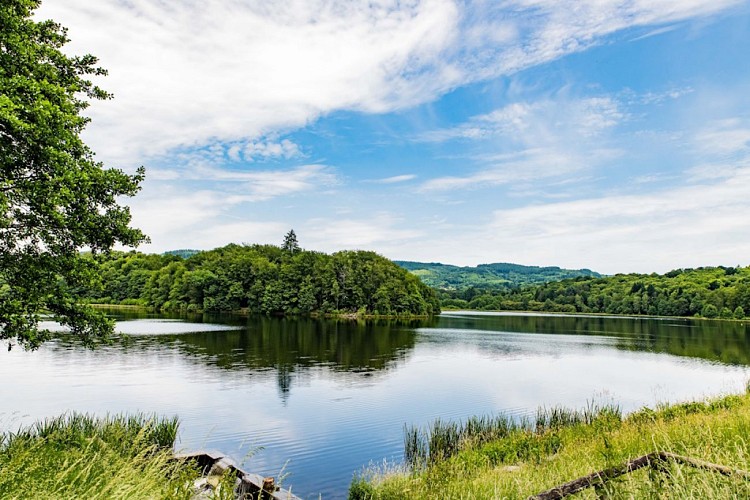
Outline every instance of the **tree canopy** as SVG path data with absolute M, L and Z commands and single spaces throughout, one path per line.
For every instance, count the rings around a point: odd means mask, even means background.
M 87 248 L 94 256 L 109 250 L 116 244 L 134 246 L 146 239 L 141 232 L 130 227 L 130 209 L 117 203 L 117 196 L 132 196 L 137 192 L 144 175 L 142 167 L 133 176 L 116 169 L 105 169 L 79 135 L 90 120 L 82 114 L 92 100 L 110 99 L 110 95 L 93 83 L 91 77 L 106 74 L 92 55 L 68 56 L 60 50 L 69 42 L 66 29 L 52 21 L 36 21 L 31 17 L 40 4 L 39 0 L 4 0 L 0 8 L 0 338 L 14 340 L 26 346 L 35 347 L 48 337 L 49 332 L 39 328 L 40 314 L 48 314 L 88 341 L 106 338 L 113 326 L 102 315 L 78 303 L 74 290 L 91 285 L 96 278 L 96 260 L 81 258 L 80 251 Z
M 358 313 L 393 316 L 424 316 L 438 313 L 440 309 L 435 292 L 416 277 L 384 257 L 368 251 L 341 251 L 331 255 L 298 249 L 293 253 L 283 246 L 232 244 L 215 250 L 197 253 L 185 260 L 175 255 L 151 255 L 135 252 L 115 254 L 101 266 L 103 288 L 93 288 L 85 293 L 93 302 L 142 305 L 164 310 L 207 311 L 233 311 L 244 309 L 252 313 L 287 315 Z
M 708 318 L 743 319 L 750 310 L 750 267 L 720 267 L 689 269 L 677 269 L 664 274 L 622 274 L 606 277 L 579 277 L 534 286 L 518 287 L 508 290 L 471 288 L 460 291 L 441 291 L 443 307 L 451 307 L 490 310 L 522 310 L 639 315 L 678 316 L 699 316 Z

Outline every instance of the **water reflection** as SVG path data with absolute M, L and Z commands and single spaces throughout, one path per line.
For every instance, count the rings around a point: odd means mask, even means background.
M 386 321 L 318 320 L 306 318 L 273 318 L 262 316 L 214 315 L 159 315 L 137 311 L 117 311 L 112 314 L 118 320 L 119 330 L 128 334 L 122 344 L 105 352 L 149 350 L 163 352 L 164 348 L 178 352 L 192 362 L 231 371 L 240 376 L 275 376 L 280 397 L 286 400 L 294 383 L 303 383 L 322 368 L 352 384 L 399 367 L 418 343 L 471 346 L 496 356 L 508 357 L 607 347 L 625 351 L 663 353 L 732 365 L 750 365 L 750 323 L 671 318 L 667 319 L 626 317 L 545 315 L 508 313 L 447 312 L 436 318 L 404 321 Z M 75 339 L 68 339 L 58 348 L 74 349 Z
M 233 332 L 218 332 L 212 335 L 198 334 L 182 335 L 174 345 L 178 349 L 205 362 L 227 370 L 252 372 L 269 369 L 276 369 L 279 392 L 285 398 L 288 394 L 296 374 L 309 374 L 311 368 L 323 366 L 350 378 L 370 377 L 374 372 L 395 367 L 415 345 L 415 330 L 403 324 L 391 323 L 318 321 L 309 319 L 282 319 L 261 317 L 250 319 L 245 330 Z M 173 339 L 162 339 L 168 343 Z
M 654 318 L 546 315 L 529 315 L 465 312 L 444 312 L 435 328 L 440 329 L 457 329 L 538 334 L 572 335 L 595 337 L 598 344 L 602 337 L 614 339 L 611 345 L 622 350 L 664 353 L 735 365 L 750 365 L 750 322 L 717 321 L 682 318 Z
M 251 376 L 275 370 L 280 395 L 285 398 L 295 380 L 304 380 L 314 368 L 324 367 L 341 377 L 356 379 L 367 378 L 396 367 L 414 347 L 417 328 L 436 324 L 436 319 L 392 321 L 315 320 L 308 318 L 273 318 L 262 316 L 245 317 L 233 315 L 171 315 L 170 319 L 188 322 L 183 332 L 176 335 L 180 323 L 150 318 L 154 315 L 142 312 L 126 312 L 113 314 L 118 321 L 118 330 L 127 334 L 123 338 L 122 349 L 129 351 L 146 350 L 160 350 L 166 347 L 180 352 L 196 362 Z M 141 333 L 146 328 L 150 328 L 153 336 L 130 338 L 133 331 Z M 75 339 L 68 339 L 65 348 L 70 348 Z

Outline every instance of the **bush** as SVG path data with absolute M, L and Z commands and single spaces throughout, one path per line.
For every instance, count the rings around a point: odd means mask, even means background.
M 712 304 L 707 304 L 702 308 L 701 312 L 701 316 L 705 317 L 706 318 L 715 318 L 717 317 L 719 313 L 717 307 Z
M 349 488 L 348 497 L 349 500 L 370 500 L 375 498 L 375 487 L 364 478 L 360 476 L 358 476 L 353 479 Z

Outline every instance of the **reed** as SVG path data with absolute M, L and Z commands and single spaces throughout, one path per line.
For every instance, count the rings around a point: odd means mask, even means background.
M 750 393 L 701 401 L 646 408 L 624 417 L 617 406 L 590 404 L 582 410 L 569 410 L 561 408 L 542 409 L 531 419 L 510 419 L 506 417 L 477 417 L 462 423 L 436 422 L 424 429 L 406 428 L 413 456 L 421 457 L 420 467 L 381 472 L 370 471 L 354 479 L 348 497 L 353 500 L 369 500 L 439 498 L 444 499 L 488 498 L 524 498 L 575 479 L 655 451 L 663 451 L 750 472 Z M 740 475 L 729 477 L 677 463 L 667 463 L 659 469 L 642 469 L 608 482 L 596 490 L 585 490 L 575 498 L 611 497 L 616 498 L 750 498 L 750 482 Z M 443 444 L 447 446 L 439 450 L 429 448 Z M 457 441 L 459 450 L 451 455 Z
M 449 458 L 464 450 L 480 446 L 492 441 L 503 439 L 514 433 L 537 434 L 541 435 L 550 431 L 581 424 L 591 424 L 597 421 L 604 420 L 614 423 L 622 421 L 622 410 L 616 405 L 598 405 L 591 403 L 584 409 L 579 411 L 560 407 L 554 407 L 549 409 L 541 408 L 536 413 L 533 425 L 526 419 L 515 419 L 505 414 L 474 416 L 464 421 L 445 421 L 437 418 L 425 430 L 415 426 L 404 426 L 404 460 L 414 470 L 419 470 L 429 465 Z
M 192 496 L 191 483 L 199 474 L 187 464 L 172 460 L 172 449 L 177 435 L 178 423 L 177 418 L 158 418 L 141 414 L 108 416 L 101 418 L 73 413 L 39 422 L 15 432 L 4 433 L 0 437 L 0 498 L 9 499 L 85 498 L 90 499 L 144 498 L 187 499 Z

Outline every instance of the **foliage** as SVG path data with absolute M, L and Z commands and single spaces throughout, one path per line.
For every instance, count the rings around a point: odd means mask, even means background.
M 15 433 L 7 433 L 0 436 L 0 498 L 36 498 L 40 499 L 73 498 L 102 499 L 119 498 L 175 498 L 188 499 L 192 497 L 191 483 L 198 473 L 186 464 L 172 460 L 172 447 L 176 438 L 177 422 L 174 418 L 160 419 L 137 415 L 98 418 L 77 414 L 71 414 L 38 423 Z
M 441 292 L 442 306 L 488 310 L 525 310 L 538 311 L 672 316 L 700 316 L 708 318 L 743 319 L 746 311 L 750 310 L 750 268 L 702 267 L 695 269 L 678 269 L 665 274 L 620 274 L 608 277 L 592 278 L 582 277 L 509 290 L 476 292 Z
M 282 244 L 282 249 L 286 252 L 293 253 L 298 253 L 301 249 L 298 243 L 296 235 L 293 229 L 285 235 L 284 240 Z
M 440 312 L 436 293 L 417 278 L 388 260 L 372 252 L 360 251 L 342 251 L 329 255 L 297 248 L 291 250 L 271 245 L 231 245 L 209 251 L 201 252 L 186 259 L 173 255 L 149 255 L 135 252 L 114 254 L 101 264 L 102 289 L 89 288 L 82 291 L 91 301 L 110 303 L 138 303 L 161 310 L 210 311 L 233 311 L 245 309 L 253 313 L 280 315 L 341 313 L 395 316 L 430 315 Z
M 573 417 L 562 426 L 534 432 L 528 429 L 516 428 L 497 439 L 469 444 L 447 459 L 430 462 L 427 467 L 414 470 L 368 471 L 353 480 L 349 493 L 349 499 L 460 498 L 524 498 L 577 478 L 655 451 L 667 451 L 743 470 L 750 469 L 750 447 L 746 438 L 750 425 L 750 395 L 732 395 L 708 401 L 663 406 L 654 410 L 646 408 L 621 420 L 618 414 L 605 412 L 589 420 L 577 421 Z M 666 464 L 661 471 L 641 470 L 608 482 L 598 491 L 589 490 L 578 495 L 586 498 L 600 496 L 619 498 L 747 498 L 750 493 L 750 481 L 674 464 Z M 571 415 L 578 412 L 563 411 L 560 413 Z
M 458 292 L 471 294 L 483 290 L 503 290 L 516 287 L 543 283 L 582 276 L 593 277 L 600 277 L 601 275 L 588 269 L 572 270 L 562 269 L 558 267 L 549 267 L 527 266 L 505 263 L 484 264 L 474 267 L 461 267 L 437 263 L 428 263 L 404 261 L 394 261 L 399 265 L 420 277 L 428 285 L 438 289 Z
M 0 338 L 15 339 L 24 345 L 36 347 L 49 333 L 38 329 L 40 311 L 47 311 L 86 340 L 94 341 L 107 336 L 113 326 L 101 315 L 77 304 L 71 289 L 91 284 L 95 278 L 93 260 L 79 257 L 79 251 L 85 247 L 96 253 L 109 250 L 117 243 L 132 247 L 146 238 L 140 231 L 128 227 L 130 216 L 128 208 L 117 204 L 117 196 L 134 196 L 144 175 L 142 168 L 132 177 L 116 169 L 104 169 L 79 136 L 90 119 L 80 115 L 92 99 L 108 99 L 109 95 L 87 78 L 106 74 L 92 55 L 67 57 L 61 49 L 69 41 L 65 29 L 51 21 L 36 22 L 32 18 L 40 0 L 6 0 L 0 6 L 0 235 Z

